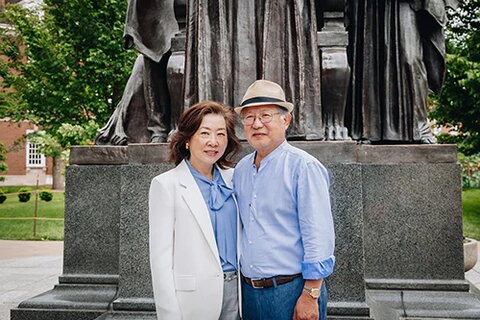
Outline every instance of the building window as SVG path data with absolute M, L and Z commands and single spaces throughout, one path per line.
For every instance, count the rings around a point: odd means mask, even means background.
M 41 147 L 41 143 L 33 143 L 27 140 L 26 145 L 26 156 L 27 164 L 26 162 L 27 167 L 31 168 L 35 168 L 46 167 L 45 155 L 39 152 L 39 148 Z M 27 130 L 27 134 L 33 132 L 33 130 Z

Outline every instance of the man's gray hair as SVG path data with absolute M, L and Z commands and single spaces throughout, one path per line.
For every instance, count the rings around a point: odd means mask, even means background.
M 290 112 L 286 109 L 280 106 L 276 105 L 277 108 L 280 114 L 281 115 L 283 116 L 289 114 Z

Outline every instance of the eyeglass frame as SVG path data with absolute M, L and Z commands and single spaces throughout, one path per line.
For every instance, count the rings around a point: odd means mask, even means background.
M 254 124 L 257 118 L 258 118 L 261 123 L 264 124 L 269 123 L 273 120 L 273 116 L 279 114 L 283 114 L 280 112 L 276 112 L 272 113 L 268 113 L 258 114 L 252 115 L 253 121 L 250 123 L 246 123 L 246 118 L 251 116 L 249 115 L 245 117 L 240 117 L 243 125 L 247 125 L 250 126 Z M 268 120 L 262 120 L 262 116 L 263 118 L 264 116 L 268 116 L 272 117 Z

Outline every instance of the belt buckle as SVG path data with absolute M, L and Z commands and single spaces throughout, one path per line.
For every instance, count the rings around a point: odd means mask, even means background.
M 251 284 L 253 288 L 258 289 L 262 289 L 265 287 L 263 286 L 257 286 L 255 285 L 255 281 L 265 280 L 263 279 L 251 279 Z

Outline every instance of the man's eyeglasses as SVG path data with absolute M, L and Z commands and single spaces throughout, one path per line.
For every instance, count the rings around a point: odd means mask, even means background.
M 265 113 L 257 115 L 248 115 L 244 117 L 241 118 L 241 121 L 243 125 L 253 125 L 253 123 L 254 123 L 257 116 L 262 124 L 268 123 L 272 121 L 274 115 L 279 114 L 281 114 L 278 112 L 276 113 Z

